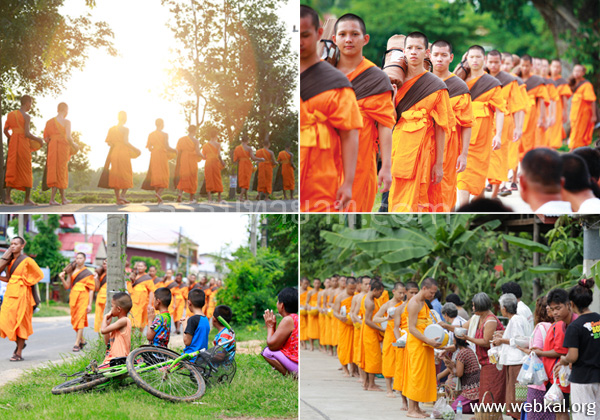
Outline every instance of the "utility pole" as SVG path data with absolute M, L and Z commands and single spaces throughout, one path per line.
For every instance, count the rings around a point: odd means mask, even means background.
M 181 244 L 182 230 L 181 226 L 180 225 L 178 236 L 177 250 L 176 259 L 176 272 L 180 271 L 179 270 L 180 251 Z
M 88 243 L 88 217 L 87 212 L 84 216 L 84 242 Z
M 256 256 L 257 250 L 257 229 L 258 215 L 256 214 L 251 214 L 250 217 L 251 224 L 250 225 L 250 248 L 253 255 Z
M 264 215 L 261 222 L 262 226 L 261 235 L 261 247 L 265 249 L 268 245 L 268 216 Z
M 18 235 L 19 237 L 24 238 L 24 216 L 21 212 L 21 214 L 18 214 Z
M 125 280 L 125 266 L 127 258 L 126 250 L 127 244 L 127 215 L 115 214 L 107 214 L 107 237 L 108 241 L 107 258 L 107 301 L 104 314 L 107 314 L 111 309 L 111 302 L 114 294 L 126 289 Z

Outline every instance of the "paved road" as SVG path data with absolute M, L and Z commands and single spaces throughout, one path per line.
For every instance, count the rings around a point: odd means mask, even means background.
M 512 194 L 506 197 L 499 197 L 502 203 L 506 206 L 510 208 L 517 213 L 532 213 L 530 206 L 522 200 L 521 196 L 519 191 L 512 191 Z M 486 192 L 485 194 L 486 198 L 491 198 L 491 192 Z
M 222 204 L 211 204 L 203 203 L 197 204 L 175 203 L 167 203 L 162 205 L 158 205 L 154 203 L 132 203 L 127 205 L 105 204 L 70 204 L 62 206 L 52 206 L 45 204 L 41 204 L 37 206 L 11 205 L 12 206 L 2 205 L 0 207 L 3 211 L 14 213 L 23 212 L 51 212 L 69 213 L 80 212 L 85 213 L 100 212 L 104 213 L 155 212 L 245 212 L 270 213 L 285 213 L 298 212 L 299 206 L 297 200 L 273 200 L 269 201 L 229 202 Z
M 23 370 L 41 366 L 50 361 L 59 362 L 65 357 L 78 354 L 71 351 L 75 340 L 75 333 L 71 325 L 69 316 L 62 316 L 58 317 L 33 318 L 33 335 L 31 335 L 23 352 L 24 362 L 10 362 L 9 360 L 15 349 L 15 343 L 6 339 L 0 339 L 0 373 L 0 385 L 16 378 Z M 93 314 L 88 317 L 89 327 L 84 330 L 84 336 L 90 341 L 98 338 L 98 334 L 93 331 Z

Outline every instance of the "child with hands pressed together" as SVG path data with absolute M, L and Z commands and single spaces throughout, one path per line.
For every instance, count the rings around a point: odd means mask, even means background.
M 130 353 L 131 341 L 131 331 L 132 325 L 128 315 L 132 307 L 132 302 L 131 297 L 126 293 L 120 292 L 114 294 L 111 303 L 111 311 L 105 315 L 102 322 L 100 331 L 103 335 L 107 348 L 107 352 L 103 364 L 109 363 L 114 358 L 126 357 Z M 114 317 L 118 318 L 114 323 L 112 321 Z
M 298 293 L 296 289 L 288 287 L 279 292 L 277 307 L 279 313 L 283 318 L 277 327 L 276 315 L 270 310 L 266 310 L 264 314 L 265 324 L 268 332 L 267 341 L 267 347 L 262 351 L 262 355 L 271 366 L 283 375 L 291 374 L 295 376 L 298 371 Z

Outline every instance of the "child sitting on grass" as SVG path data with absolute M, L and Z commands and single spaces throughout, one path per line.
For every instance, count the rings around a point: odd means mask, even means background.
M 229 360 L 234 359 L 236 348 L 235 333 L 220 323 L 217 317 L 222 317 L 225 322 L 230 323 L 232 319 L 232 311 L 230 307 L 225 305 L 220 305 L 215 308 L 213 315 L 212 324 L 218 330 L 213 342 L 213 346 L 217 346 L 228 341 L 232 340 L 234 341 L 228 344 L 223 348 L 230 354 Z
M 267 345 L 262 352 L 262 355 L 271 366 L 283 375 L 291 374 L 296 376 L 298 371 L 298 293 L 296 289 L 288 287 L 279 292 L 277 307 L 279 313 L 283 318 L 277 327 L 276 315 L 274 315 L 272 310 L 266 310 L 264 314 L 265 323 L 268 332 L 267 341 Z
M 189 292 L 187 305 L 189 312 L 193 314 L 192 316 L 187 319 L 187 324 L 184 332 L 183 341 L 186 346 L 183 352 L 189 354 L 208 347 L 208 338 L 210 327 L 209 322 L 202 309 L 205 303 L 205 292 L 199 289 L 194 289 Z
M 164 286 L 156 290 L 154 294 L 154 307 L 148 308 L 148 318 L 149 322 L 146 336 L 150 344 L 167 348 L 170 340 L 171 322 L 171 316 L 168 310 L 172 297 L 170 290 Z M 155 311 L 159 311 L 158 315 L 155 316 Z
M 103 319 L 100 330 L 104 337 L 105 343 L 107 347 L 107 352 L 103 364 L 108 364 L 113 358 L 126 357 L 130 353 L 131 339 L 131 330 L 132 326 L 131 321 L 127 316 L 132 307 L 132 299 L 127 293 L 121 292 L 115 293 L 111 301 L 111 311 Z M 119 318 L 111 324 L 113 317 Z

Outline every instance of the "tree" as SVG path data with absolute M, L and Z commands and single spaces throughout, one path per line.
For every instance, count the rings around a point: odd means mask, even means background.
M 296 217 L 288 214 L 270 214 L 268 215 L 262 215 L 262 220 L 266 222 L 266 233 L 268 238 L 267 245 L 270 249 L 275 250 L 281 254 L 284 259 L 283 274 L 280 278 L 274 280 L 274 286 L 280 290 L 287 285 L 293 285 L 297 284 L 298 274 L 298 226 Z
M 157 276 L 162 276 L 165 274 L 163 270 L 162 269 L 160 260 L 155 258 L 150 257 L 136 256 L 132 256 L 130 262 L 131 260 L 131 267 L 133 267 L 134 266 L 136 262 L 141 261 L 146 263 L 146 267 L 148 268 L 152 266 L 155 266 L 157 270 Z

